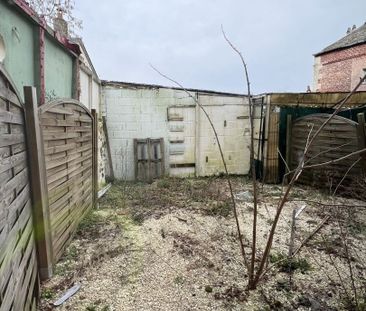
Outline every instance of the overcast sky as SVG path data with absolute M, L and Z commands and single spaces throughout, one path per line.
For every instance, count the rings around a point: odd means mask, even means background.
M 181 82 L 185 87 L 241 93 L 245 92 L 242 67 L 239 59 L 228 46 L 222 36 L 220 28 L 222 23 L 227 34 L 235 45 L 242 51 L 246 59 L 254 93 L 292 91 L 297 92 L 306 90 L 307 85 L 312 85 L 313 55 L 346 34 L 347 27 L 354 25 L 359 26 L 366 22 L 366 0 L 309 0 L 305 1 L 287 0 L 154 0 L 106 0 L 102 1 L 76 0 L 75 14 L 84 21 L 81 35 L 101 79 L 134 82 L 173 85 L 158 75 L 148 66 L 151 63 L 165 73 Z

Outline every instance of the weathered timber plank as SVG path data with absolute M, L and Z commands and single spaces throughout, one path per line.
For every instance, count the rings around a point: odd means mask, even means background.
M 52 108 L 47 110 L 47 112 L 56 114 L 73 115 L 74 115 L 74 112 L 70 109 L 62 108 L 56 107 L 58 108 Z
M 86 146 L 78 147 L 76 148 L 72 150 L 73 149 L 68 150 L 68 152 L 64 151 L 59 152 L 47 155 L 46 154 L 45 160 L 46 158 L 46 162 L 48 162 L 56 160 L 69 156 L 77 154 L 85 153 L 91 151 L 92 151 L 91 145 L 84 145 Z
M 0 123 L 5 123 L 23 125 L 24 123 L 24 119 L 23 114 L 7 111 L 0 109 Z
M 74 176 L 58 186 L 50 190 L 49 189 L 50 205 L 51 203 L 51 199 L 55 196 L 56 196 L 63 191 L 68 188 L 74 187 L 76 183 L 77 182 L 87 180 L 90 176 L 91 178 L 92 172 L 90 171 L 86 172 L 79 172 L 79 174 Z
M 72 138 L 77 138 L 81 136 L 77 133 L 57 133 L 57 134 L 45 132 L 43 134 L 43 139 L 44 141 L 59 140 L 67 139 Z
M 78 209 L 77 204 L 79 199 L 83 197 L 84 193 L 88 191 L 91 191 L 92 187 L 92 181 L 91 181 L 80 187 L 78 193 L 73 193 L 71 190 L 68 194 L 68 200 L 64 201 L 63 199 L 63 204 L 60 204 L 58 208 L 53 208 L 51 213 L 52 217 L 53 218 L 51 222 L 53 228 L 57 227 L 57 225 L 61 222 L 66 211 L 70 211 L 75 205 Z M 69 202 L 70 198 L 72 200 Z
M 24 134 L 1 134 L 0 137 L 0 147 L 4 147 L 22 143 L 25 141 Z
M 92 151 L 88 151 L 90 152 L 84 152 L 86 153 L 81 156 L 81 155 L 77 153 L 73 153 L 72 155 L 68 156 L 65 157 L 59 160 L 56 160 L 46 161 L 46 169 L 48 170 L 57 167 L 61 165 L 67 164 L 71 165 L 79 163 L 89 159 L 92 157 Z
M 23 164 L 26 160 L 26 154 L 25 152 L 21 152 L 21 153 L 5 158 L 1 158 L 0 161 L 0 173 L 4 172 L 9 169 L 10 169 L 15 166 L 18 165 L 23 162 Z
M 92 165 L 92 160 L 84 160 L 84 163 L 79 163 L 69 167 L 67 170 L 60 171 L 60 172 L 54 175 L 49 176 L 48 178 L 49 188 L 53 189 L 54 183 L 60 180 L 63 180 L 64 176 L 70 178 L 76 175 L 78 175 L 79 172 L 84 171 L 88 169 L 91 169 Z
M 45 155 L 49 155 L 54 154 L 61 152 L 67 151 L 68 150 L 72 150 L 76 148 L 77 146 L 78 145 L 74 142 L 69 142 L 66 144 L 62 144 L 62 145 L 45 148 Z
M 12 191 L 15 189 L 19 189 L 23 188 L 28 181 L 28 176 L 27 171 L 25 168 L 23 171 L 14 177 L 9 181 L 5 184 L 0 185 L 0 201 L 2 200 L 10 194 L 8 193 Z

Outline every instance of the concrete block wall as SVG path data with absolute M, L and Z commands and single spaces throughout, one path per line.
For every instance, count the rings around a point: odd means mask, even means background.
M 366 44 L 359 45 L 340 50 L 334 51 L 315 57 L 314 74 L 314 91 L 323 92 L 347 92 L 354 88 L 359 81 L 360 77 L 363 76 L 366 65 Z M 366 83 L 359 88 L 359 91 L 366 91 Z
M 167 118 L 167 107 L 174 102 L 174 91 L 161 89 L 141 89 L 135 88 L 125 89 L 106 86 L 103 90 L 103 97 L 105 101 L 105 106 L 112 159 L 116 179 L 131 180 L 135 178 L 134 174 L 133 139 L 154 138 L 162 138 L 166 139 L 168 137 Z M 167 144 L 165 144 L 165 153 L 169 154 L 167 148 Z
M 167 174 L 177 176 L 207 176 L 222 173 L 224 170 L 211 126 L 202 111 L 195 105 L 195 101 L 182 90 L 153 86 L 122 84 L 110 82 L 105 84 L 102 91 L 103 104 L 105 108 L 113 165 L 116 178 L 124 180 L 134 180 L 134 158 L 133 139 L 164 138 L 165 146 L 165 169 Z M 190 94 L 197 98 L 210 115 L 217 129 L 224 151 L 230 173 L 235 174 L 247 174 L 249 170 L 249 158 L 250 128 L 248 114 L 248 101 L 246 97 L 228 94 L 204 93 L 197 91 Z
M 211 118 L 215 126 L 223 150 L 229 173 L 234 174 L 247 174 L 249 171 L 249 159 L 250 131 L 248 103 L 247 98 L 241 97 L 230 97 L 220 96 L 200 95 L 199 100 Z M 207 118 L 201 110 L 199 113 L 199 135 L 197 167 L 197 175 L 202 176 L 208 176 L 218 174 L 224 172 L 224 169 L 218 148 L 216 139 Z

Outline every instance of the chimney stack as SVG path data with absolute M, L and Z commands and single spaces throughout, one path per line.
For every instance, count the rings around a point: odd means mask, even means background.
M 353 32 L 356 28 L 356 25 L 353 25 L 352 30 Z
M 346 33 L 346 34 L 350 34 L 351 32 L 351 28 L 349 26 Z
M 67 21 L 63 18 L 63 11 L 59 6 L 57 9 L 57 14 L 53 21 L 54 30 L 60 34 L 61 35 L 68 38 L 69 36 L 68 25 Z

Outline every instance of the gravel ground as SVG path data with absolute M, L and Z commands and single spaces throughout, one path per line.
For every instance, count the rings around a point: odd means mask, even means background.
M 365 208 L 354 208 L 364 202 L 337 197 L 336 203 L 352 206 L 340 209 L 340 216 L 336 216 L 339 210 L 310 202 L 333 203 L 332 198 L 308 188 L 294 188 L 292 201 L 287 203 L 279 223 L 271 254 L 271 262 L 283 260 L 271 269 L 256 291 L 247 292 L 246 288 L 248 277 L 240 252 L 226 181 L 219 178 L 203 179 L 164 179 L 148 184 L 117 183 L 100 203 L 100 209 L 93 211 L 82 223 L 74 240 L 57 266 L 55 276 L 42 285 L 41 310 L 53 310 L 52 303 L 75 283 L 81 283 L 81 290 L 58 309 L 63 310 L 269 310 L 348 310 L 346 296 L 352 296 L 352 285 L 347 256 L 350 260 L 359 302 L 365 294 L 366 234 L 366 217 Z M 282 190 L 279 186 L 260 185 L 261 191 L 258 222 L 258 257 L 263 249 Z M 252 202 L 249 182 L 243 178 L 232 178 L 237 199 L 241 224 L 245 238 L 251 236 Z M 291 265 L 296 268 L 291 274 L 284 254 L 288 254 L 292 209 L 306 205 L 305 209 L 298 219 L 296 226 L 295 248 L 308 236 L 327 215 L 333 216 L 298 254 Z

